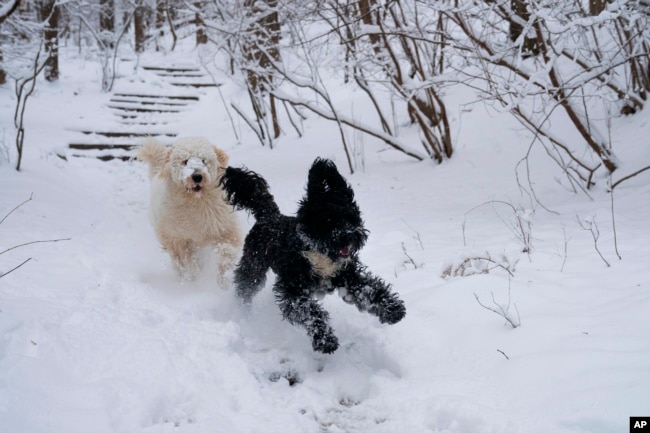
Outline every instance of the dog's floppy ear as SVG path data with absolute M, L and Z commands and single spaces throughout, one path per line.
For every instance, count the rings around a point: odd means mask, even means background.
M 137 156 L 139 159 L 148 163 L 150 168 L 150 176 L 153 176 L 161 172 L 168 163 L 170 159 L 171 149 L 169 149 L 162 143 L 149 137 L 143 144 L 138 151 Z
M 321 195 L 327 193 L 331 193 L 334 195 L 338 195 L 343 199 L 351 200 L 354 196 L 353 192 L 346 181 L 338 171 L 335 164 L 331 160 L 322 158 L 317 158 L 312 165 L 309 172 L 308 179 L 307 190 L 308 194 L 316 194 Z
M 217 159 L 220 167 L 225 167 L 227 166 L 229 160 L 229 156 L 222 150 L 214 146 L 214 150 L 217 156 Z

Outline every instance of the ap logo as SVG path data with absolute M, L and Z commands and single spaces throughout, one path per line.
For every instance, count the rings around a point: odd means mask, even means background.
M 650 417 L 630 417 L 630 433 L 646 433 L 646 432 L 650 433 Z

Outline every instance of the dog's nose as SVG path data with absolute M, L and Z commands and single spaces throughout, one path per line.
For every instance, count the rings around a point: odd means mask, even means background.
M 192 180 L 196 183 L 200 183 L 202 181 L 203 177 L 202 175 L 197 173 L 192 175 Z

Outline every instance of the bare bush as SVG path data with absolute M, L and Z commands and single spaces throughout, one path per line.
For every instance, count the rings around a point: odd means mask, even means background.
M 492 305 L 487 305 L 482 302 L 477 294 L 474 292 L 474 296 L 478 304 L 482 307 L 504 318 L 509 325 L 514 329 L 521 326 L 521 319 L 518 308 L 516 304 L 511 303 L 511 299 L 510 286 L 508 289 L 508 299 L 506 304 L 497 302 L 493 293 L 491 293 Z
M 474 275 L 487 274 L 496 269 L 500 269 L 504 271 L 510 276 L 514 276 L 518 260 L 511 262 L 506 255 L 502 254 L 494 258 L 488 251 L 484 254 L 467 257 L 456 263 L 450 264 L 444 268 L 441 274 L 442 278 L 461 277 L 465 277 Z
M 90 38 L 94 42 L 98 58 L 102 68 L 102 72 L 101 87 L 103 91 L 110 92 L 114 85 L 116 74 L 116 67 L 118 51 L 120 45 L 136 13 L 142 7 L 137 5 L 128 10 L 124 11 L 124 20 L 116 33 L 115 26 L 108 30 L 108 19 L 103 14 L 105 10 L 105 5 L 100 5 L 102 9 L 96 10 L 90 9 L 84 6 L 84 4 L 76 2 L 70 2 L 66 4 L 66 11 L 71 18 L 76 20 L 82 24 Z M 100 22 L 105 21 L 97 32 L 93 19 L 98 13 L 100 17 Z M 81 28 L 77 30 L 81 34 Z
M 399 98 L 404 104 L 410 120 L 420 130 L 422 144 L 429 157 L 439 162 L 451 157 L 453 150 L 446 108 L 436 78 L 444 68 L 442 51 L 444 22 L 441 14 L 419 15 L 419 3 L 396 1 L 385 3 L 374 0 L 363 0 L 355 3 L 330 1 L 318 13 L 338 35 L 346 53 L 346 67 L 358 86 L 364 91 L 373 103 L 379 121 L 385 133 L 394 135 L 383 109 L 378 102 L 378 92 L 374 87 L 378 84 L 388 88 L 394 97 Z
M 644 107 L 650 75 L 649 63 L 650 45 L 649 16 L 639 2 L 610 2 L 607 12 L 594 17 L 577 1 L 567 2 L 526 0 L 526 15 L 518 14 L 509 0 L 473 1 L 473 7 L 452 8 L 435 5 L 453 24 L 454 49 L 469 52 L 464 61 L 452 65 L 453 69 L 482 94 L 485 101 L 495 102 L 514 116 L 525 128 L 529 129 L 569 177 L 577 177 L 588 189 L 594 183 L 594 172 L 603 166 L 609 174 L 618 169 L 618 163 L 605 131 L 608 107 L 615 106 L 622 114 L 631 114 Z M 562 117 L 568 121 L 583 144 L 579 146 L 551 131 L 551 119 Z M 514 21 L 519 23 L 524 30 L 513 42 L 508 25 Z M 534 39 L 534 50 L 526 45 L 530 38 Z M 467 69 L 468 61 L 474 68 Z
M 257 2 L 247 10 L 240 11 L 227 1 L 213 1 L 212 6 L 220 12 L 214 15 L 208 27 L 219 47 L 244 74 L 252 103 L 252 115 L 245 115 L 241 106 L 236 109 L 264 144 L 270 144 L 269 131 L 276 137 L 281 126 L 273 107 L 273 99 L 279 99 L 289 107 L 300 107 L 337 124 L 351 173 L 355 168 L 352 145 L 348 143 L 347 131 L 352 130 L 381 140 L 392 148 L 419 160 L 430 158 L 440 162 L 451 156 L 453 151 L 446 110 L 434 76 L 440 62 L 429 57 L 439 52 L 438 45 L 432 44 L 422 37 L 427 30 L 409 25 L 414 5 L 394 1 L 386 4 L 370 0 L 351 3 L 331 1 L 320 4 L 307 4 L 289 0 Z M 353 84 L 366 96 L 375 118 L 366 113 L 364 118 L 355 115 L 350 106 L 333 99 L 330 89 L 332 76 L 339 77 L 347 86 Z M 403 142 L 393 119 L 398 118 L 394 110 L 402 110 L 419 130 L 424 152 L 415 149 Z M 333 54 L 334 62 L 324 65 L 322 53 Z M 386 103 L 386 95 L 398 104 Z M 287 110 L 289 120 L 293 125 L 291 111 Z M 277 22 L 283 23 L 281 33 L 277 27 Z M 268 102 L 258 95 L 269 95 Z
M 501 200 L 493 200 L 474 207 L 465 213 L 462 226 L 464 243 L 466 246 L 465 233 L 465 229 L 467 221 L 467 216 L 474 211 L 484 206 L 491 205 L 494 210 L 494 205 L 505 206 L 510 212 L 507 219 L 502 217 L 495 209 L 496 214 L 522 245 L 522 251 L 530 256 L 532 249 L 532 218 L 535 212 L 534 209 L 526 208 L 520 205 L 516 206 L 509 202 Z
M 596 216 L 594 215 L 593 217 L 580 219 L 577 215 L 576 218 L 581 229 L 590 232 L 594 243 L 594 248 L 600 257 L 607 267 L 611 267 L 610 263 L 607 261 L 599 249 L 598 243 L 600 236 L 600 231 L 596 222 Z
M 364 0 L 328 0 L 324 2 L 302 2 L 295 0 L 236 1 L 210 0 L 198 11 L 210 41 L 228 57 L 229 70 L 249 91 L 252 108 L 234 107 L 263 143 L 272 147 L 287 122 L 300 133 L 295 120 L 309 112 L 336 124 L 352 172 L 354 152 L 346 135 L 361 133 L 383 141 L 392 148 L 418 160 L 429 159 L 441 162 L 452 156 L 454 151 L 445 101 L 445 90 L 460 83 L 474 90 L 482 102 L 511 114 L 533 137 L 531 146 L 540 146 L 559 165 L 575 190 L 587 191 L 599 179 L 598 170 L 611 174 L 620 166 L 607 133 L 611 116 L 632 114 L 644 108 L 650 86 L 650 15 L 646 2 L 639 0 L 590 3 L 577 0 L 486 0 L 423 2 Z M 336 101 L 328 86 L 344 85 L 364 96 L 364 116 L 354 113 L 348 101 Z M 421 149 L 413 149 L 400 130 L 405 123 L 418 133 Z M 570 128 L 560 136 L 551 126 L 560 123 Z M 275 108 L 276 99 L 284 102 L 285 114 Z

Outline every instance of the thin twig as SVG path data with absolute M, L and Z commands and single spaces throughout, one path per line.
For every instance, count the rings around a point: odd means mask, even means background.
M 231 102 L 231 106 L 235 111 L 253 131 L 257 135 L 259 140 L 263 147 L 265 144 L 264 138 L 263 136 L 263 132 L 256 128 L 254 124 L 239 108 L 236 104 L 232 103 Z
M 227 104 L 220 86 L 217 87 L 217 88 L 219 95 L 231 124 L 233 133 L 235 136 L 237 142 L 241 144 L 241 140 L 237 131 L 233 117 L 229 109 L 228 108 Z M 213 79 L 214 81 L 214 76 L 210 74 Z
M 287 101 L 282 101 L 282 103 L 288 118 L 292 126 L 300 138 L 302 138 L 303 134 L 300 127 L 297 125 L 291 114 L 287 105 L 292 105 L 287 103 Z M 298 112 L 297 111 L 294 106 L 294 111 Z
M 595 222 L 595 216 L 591 221 L 585 220 L 583 224 L 579 217 L 576 216 L 579 224 L 582 229 L 590 232 L 594 241 L 594 246 L 596 251 L 601 258 L 607 266 L 607 267 L 611 267 L 610 263 L 606 260 L 600 251 L 598 247 L 597 241 L 598 241 L 600 234 L 597 224 Z
M 567 259 L 568 255 L 567 253 L 568 249 L 568 243 L 570 239 L 571 238 L 567 239 L 565 226 L 564 228 L 563 226 L 564 242 L 564 256 L 560 272 L 563 272 Z
M 619 260 L 623 260 L 620 254 L 618 249 L 617 234 L 615 218 L 614 195 L 614 191 L 612 187 L 610 192 L 611 200 L 611 212 L 612 222 L 613 234 L 614 246 L 615 252 Z M 611 174 L 609 180 L 611 186 Z
M 503 351 L 499 349 L 496 350 L 503 355 L 507 360 L 511 360 L 510 359 L 507 354 Z
M 463 238 L 464 236 L 465 222 L 468 214 L 473 211 L 483 206 L 494 203 L 508 206 L 512 211 L 516 221 L 508 223 L 501 217 L 499 213 L 495 211 L 496 214 L 501 220 L 523 244 L 524 247 L 522 252 L 527 253 L 530 261 L 530 254 L 532 251 L 531 238 L 532 238 L 531 234 L 532 228 L 531 222 L 526 220 L 520 215 L 524 208 L 520 206 L 519 210 L 512 204 L 503 200 L 491 200 L 478 205 L 472 208 L 464 214 L 463 229 Z M 534 209 L 530 211 L 534 213 Z
M 414 260 L 407 252 L 406 248 L 403 242 L 401 244 L 403 252 L 408 259 L 408 260 L 414 267 L 414 269 L 418 269 L 419 267 Z
M 0 220 L 0 224 L 2 224 L 10 214 L 11 214 L 26 203 L 32 200 L 33 196 L 33 193 L 31 193 L 29 198 L 24 201 L 18 205 L 10 211 Z
M 55 242 L 71 240 L 71 238 L 65 238 L 63 239 L 41 240 L 33 241 L 17 245 L 9 248 L 1 252 L 0 251 L 0 255 L 1 255 L 7 252 L 15 249 L 33 244 L 40 243 L 51 243 Z
M 462 225 L 461 223 L 463 242 L 463 246 L 465 247 L 467 246 L 466 233 L 465 229 L 466 227 L 466 219 L 467 213 L 466 213 L 463 220 Z
M 4 273 L 0 272 L 0 278 L 1 278 L 7 275 L 21 267 L 26 263 L 32 259 L 30 258 L 28 258 L 20 264 L 15 267 L 12 269 Z
M 424 250 L 423 243 L 419 232 L 412 227 L 402 218 L 401 219 L 405 225 L 415 233 L 415 235 L 414 237 L 418 242 L 421 249 Z
M 611 188 L 613 189 L 617 186 L 624 181 L 636 176 L 637 175 L 645 171 L 650 169 L 650 166 L 647 166 L 629 175 L 624 177 L 613 183 Z
M 515 304 L 515 307 L 518 317 L 517 321 L 510 317 L 509 314 L 510 298 L 509 300 L 507 309 L 504 309 L 500 304 L 496 303 L 494 298 L 494 294 L 492 293 L 493 302 L 499 309 L 492 307 L 487 306 L 481 302 L 477 294 L 474 293 L 475 298 L 479 305 L 488 310 L 493 312 L 498 315 L 502 317 L 514 328 L 520 327 L 521 322 L 518 310 Z

